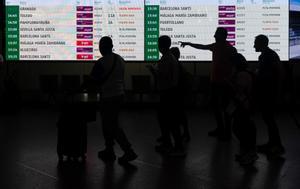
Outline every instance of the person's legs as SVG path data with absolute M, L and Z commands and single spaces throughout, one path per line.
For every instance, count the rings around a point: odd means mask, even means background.
M 113 97 L 112 101 L 109 108 L 110 110 L 110 115 L 108 115 L 110 120 L 111 125 L 114 139 L 115 139 L 120 146 L 123 151 L 127 151 L 131 149 L 131 145 L 128 140 L 122 128 L 120 127 L 119 122 L 119 116 L 121 105 L 123 100 L 123 96 L 119 96 L 121 97 Z
M 221 136 L 224 132 L 224 123 L 223 114 L 221 106 L 221 101 L 222 93 L 221 95 L 220 85 L 216 83 L 212 83 L 211 86 L 211 102 L 213 111 L 217 124 L 217 128 L 213 130 L 208 133 L 209 136 L 217 136 L 215 137 Z
M 125 161 L 129 161 L 134 159 L 137 157 L 136 155 L 131 148 L 131 145 L 128 140 L 123 130 L 119 125 L 119 114 L 123 97 L 124 96 L 119 96 L 115 97 L 112 97 L 107 99 L 103 99 L 103 103 L 101 108 L 106 108 L 102 110 L 102 114 L 103 124 L 104 135 L 106 146 L 107 149 L 111 149 L 113 145 L 113 143 L 115 139 L 125 153 L 123 157 L 118 160 Z M 131 156 L 129 157 L 126 156 Z
M 224 114 L 224 132 L 222 136 L 221 135 L 221 139 L 226 140 L 230 140 L 232 131 L 232 127 L 231 122 L 232 124 L 232 119 L 230 115 L 228 115 L 225 111 Z
M 178 98 L 176 89 L 171 89 L 164 91 L 161 93 L 159 115 L 160 124 L 162 135 L 162 142 L 160 145 L 156 146 L 156 151 L 170 155 L 182 155 L 184 151 L 183 149 L 182 138 L 180 128 L 179 120 L 180 116 L 178 115 L 179 113 L 179 109 Z M 173 137 L 174 141 L 174 148 L 172 143 L 171 136 Z
M 173 100 L 169 102 L 168 115 L 168 126 L 170 133 L 171 131 L 172 136 L 174 139 L 174 147 L 177 148 L 182 148 L 182 139 L 181 135 L 180 124 L 179 122 L 180 118 L 177 103 Z
M 173 89 L 168 92 L 168 102 L 167 100 L 168 108 L 167 113 L 168 127 L 174 140 L 174 147 L 170 153 L 169 154 L 169 155 L 174 156 L 181 156 L 185 155 L 185 151 L 183 146 L 183 142 L 180 127 L 180 119 L 181 117 L 180 112 L 181 114 L 180 107 L 181 107 L 179 101 L 180 101 L 178 93 L 176 89 Z
M 189 129 L 187 116 L 185 110 L 183 109 L 180 115 L 181 115 L 180 118 L 180 123 L 183 129 L 183 133 L 182 136 L 185 141 L 190 141 L 191 137 L 190 135 L 190 131 Z
M 240 151 L 239 153 L 240 155 L 245 153 L 245 147 L 246 139 L 244 138 L 245 136 L 245 131 L 243 119 L 241 116 L 241 112 L 238 110 L 237 110 L 234 115 L 233 118 L 233 122 L 232 129 L 235 136 L 236 136 L 240 143 Z
M 245 148 L 249 150 L 250 151 L 256 151 L 256 128 L 255 124 L 252 119 L 247 119 L 246 129 L 244 130 L 246 130 L 245 135 Z
M 241 123 L 242 123 L 241 127 L 241 133 L 240 142 L 242 151 L 247 152 L 255 152 L 256 150 L 256 129 L 255 125 L 251 119 L 246 118 L 244 119 L 243 119 Z
M 169 127 L 168 126 L 168 112 L 169 108 L 168 99 L 168 94 L 165 92 L 161 92 L 160 97 L 160 101 L 157 110 L 157 116 L 161 133 L 161 137 L 159 138 L 159 142 L 161 142 L 161 145 L 158 146 L 165 146 L 169 147 L 173 145 L 172 144 Z
M 190 141 L 190 133 L 188 125 L 188 120 L 187 115 L 185 110 L 184 99 L 184 94 L 181 94 L 179 97 L 179 102 L 178 100 L 179 106 L 178 111 L 179 121 L 179 125 L 182 127 L 183 131 L 182 136 L 183 140 L 188 141 Z
M 266 153 L 270 155 L 279 155 L 284 154 L 285 150 L 282 144 L 280 135 L 278 127 L 274 117 L 275 104 L 272 102 L 276 102 L 274 100 L 266 99 L 265 100 L 261 102 L 260 106 L 262 115 L 262 117 L 267 126 L 268 134 L 269 139 L 267 144 L 261 145 L 258 146 L 258 151 L 264 153 Z
M 168 105 L 166 101 L 167 100 L 165 96 L 166 95 L 161 95 L 160 98 L 160 103 L 157 110 L 157 115 L 160 129 L 161 133 L 161 143 L 166 144 L 171 144 L 170 132 L 168 126 L 168 119 L 167 115 L 168 109 Z
M 274 118 L 274 114 L 273 110 L 272 110 L 268 108 L 262 111 L 262 117 L 267 126 L 269 138 L 269 142 L 268 143 L 272 145 L 281 145 L 281 140 L 278 127 L 276 122 Z
M 222 136 L 221 135 L 221 139 L 225 140 L 229 140 L 231 138 L 232 130 L 232 116 L 228 114 L 229 113 L 225 111 L 228 106 L 229 106 L 230 100 L 231 99 L 233 94 L 232 95 L 231 89 L 227 86 L 223 84 L 223 85 L 220 86 L 221 90 L 220 94 L 221 96 L 221 110 L 223 114 L 224 128 L 224 132 Z
M 101 108 L 101 112 L 102 124 L 102 129 L 105 142 L 105 147 L 108 148 L 113 148 L 114 142 L 113 132 L 113 128 L 111 126 L 111 122 L 110 113 L 111 113 L 108 108 L 108 105 L 110 104 L 104 105 L 104 103 L 103 103 Z
M 243 165 L 250 164 L 257 160 L 258 158 L 256 151 L 256 130 L 255 126 L 248 113 L 247 112 L 239 111 L 235 116 L 233 122 L 233 131 L 236 136 L 240 142 L 240 153 L 236 156 L 236 160 L 243 164 Z
M 111 116 L 110 118 L 111 113 L 110 106 L 110 102 L 105 100 L 102 100 L 101 105 L 101 111 L 100 111 L 102 122 L 102 127 L 103 135 L 105 143 L 105 149 L 101 151 L 98 152 L 98 157 L 103 160 L 105 161 L 109 161 L 117 159 L 116 158 L 116 154 L 115 156 L 113 145 L 114 147 L 114 140 L 113 127 L 111 127 Z
M 227 107 L 229 103 L 229 93 L 227 88 L 224 84 L 218 83 L 213 83 L 212 86 L 211 98 L 212 102 L 212 106 L 215 117 L 217 124 L 217 128 L 214 130 L 209 132 L 208 135 L 211 136 L 215 136 L 222 140 L 229 140 L 231 137 L 231 116 L 226 113 L 225 111 L 225 107 Z

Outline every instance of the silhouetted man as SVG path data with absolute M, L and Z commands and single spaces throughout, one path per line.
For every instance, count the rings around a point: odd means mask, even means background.
M 224 112 L 225 107 L 228 102 L 228 96 L 226 84 L 226 80 L 230 78 L 232 71 L 232 56 L 236 53 L 236 49 L 232 46 L 230 44 L 226 39 L 228 34 L 226 29 L 219 27 L 216 31 L 214 35 L 215 43 L 207 45 L 198 44 L 194 44 L 189 42 L 181 42 L 181 47 L 184 47 L 188 45 L 194 48 L 204 50 L 208 50 L 212 51 L 212 59 L 211 82 L 211 96 L 212 104 L 217 123 L 217 127 L 215 130 L 208 132 L 209 136 L 215 136 L 221 139 L 226 140 L 231 139 L 231 134 L 230 119 L 228 115 Z
M 179 124 L 177 115 L 179 106 L 178 105 L 178 85 L 179 67 L 176 59 L 170 51 L 171 41 L 170 37 L 166 36 L 160 36 L 158 42 L 159 50 L 162 56 L 156 67 L 150 67 L 152 72 L 156 75 L 159 90 L 160 94 L 160 101 L 158 109 L 158 118 L 162 136 L 161 144 L 156 146 L 156 151 L 169 155 L 174 156 L 184 156 L 185 152 L 183 147 Z M 174 147 L 172 143 L 171 136 L 173 136 L 175 142 Z
M 259 57 L 259 64 L 257 73 L 256 84 L 257 99 L 259 107 L 261 111 L 264 122 L 267 124 L 269 139 L 268 143 L 258 146 L 258 152 L 262 152 L 271 155 L 279 155 L 284 153 L 285 151 L 283 146 L 281 140 L 278 127 L 274 118 L 274 112 L 276 108 L 276 104 L 278 96 L 279 78 L 280 71 L 279 69 L 280 59 L 277 53 L 268 47 L 268 40 L 267 36 L 263 35 L 259 35 L 255 37 L 254 47 L 257 52 L 261 52 L 261 55 Z
M 104 137 L 105 141 L 105 149 L 98 152 L 98 157 L 105 161 L 112 161 L 116 159 L 116 157 L 113 146 L 115 141 L 119 144 L 121 148 L 124 152 L 124 155 L 118 159 L 120 163 L 125 163 L 133 160 L 138 157 L 132 149 L 130 144 L 123 130 L 119 125 L 119 114 L 124 94 L 124 78 L 125 64 L 123 58 L 117 54 L 112 52 L 113 44 L 111 38 L 107 37 L 102 37 L 99 43 L 99 50 L 103 57 L 98 60 L 94 66 L 90 75 L 92 79 L 96 81 L 101 87 L 101 96 L 100 102 L 102 122 L 103 132 Z

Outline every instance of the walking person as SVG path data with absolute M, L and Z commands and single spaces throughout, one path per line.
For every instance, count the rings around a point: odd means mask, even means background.
M 125 63 L 122 57 L 112 51 L 113 47 L 113 43 L 110 37 L 104 36 L 106 37 L 102 37 L 99 43 L 99 49 L 102 56 L 96 63 L 93 68 L 90 75 L 92 80 L 101 87 L 100 102 L 100 111 L 102 119 L 102 126 L 105 143 L 105 149 L 98 152 L 98 157 L 105 161 L 114 161 L 116 157 L 113 147 L 116 141 L 124 152 L 124 155 L 118 159 L 119 163 L 126 163 L 133 160 L 137 159 L 137 154 L 133 150 L 130 143 L 127 138 L 123 130 L 119 124 L 119 115 L 124 95 L 124 81 Z
M 276 108 L 277 100 L 278 96 L 280 79 L 280 71 L 279 69 L 280 59 L 277 53 L 273 50 L 268 47 L 269 40 L 267 36 L 263 35 L 259 35 L 255 37 L 254 47 L 256 52 L 260 52 L 258 69 L 256 79 L 256 96 L 258 105 L 262 115 L 263 120 L 267 126 L 268 134 L 268 142 L 265 144 L 257 146 L 258 152 L 265 153 L 269 155 L 281 155 L 285 153 L 285 150 L 282 143 L 279 130 L 276 122 L 274 116 Z
M 157 109 L 159 125 L 160 125 L 162 140 L 161 138 L 160 144 L 155 147 L 156 151 L 170 156 L 185 156 L 185 151 L 183 145 L 182 140 L 178 118 L 178 112 L 179 106 L 178 101 L 179 97 L 178 92 L 179 67 L 176 59 L 170 50 L 171 40 L 169 36 L 160 36 L 158 42 L 159 50 L 162 56 L 157 65 L 153 66 L 149 66 L 150 71 L 154 74 L 157 79 L 158 87 L 160 96 L 160 100 L 158 109 Z M 172 142 L 172 137 L 174 141 L 174 145 Z
M 233 64 L 234 62 L 233 71 L 233 75 L 231 79 L 228 83 L 231 88 L 230 102 L 227 108 L 228 115 L 231 115 L 233 124 L 232 127 L 233 132 L 239 141 L 240 143 L 240 150 L 238 155 L 236 155 L 236 160 L 242 165 L 246 165 L 254 163 L 258 158 L 256 151 L 256 129 L 253 119 L 252 121 L 253 107 L 253 90 L 254 74 L 248 68 L 247 62 L 245 58 L 241 53 L 237 53 L 234 59 Z

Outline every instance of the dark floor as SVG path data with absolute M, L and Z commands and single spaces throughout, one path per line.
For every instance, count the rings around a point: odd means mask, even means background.
M 121 167 L 118 163 L 106 164 L 97 158 L 97 151 L 103 147 L 103 141 L 99 116 L 97 122 L 88 124 L 88 156 L 85 166 L 76 165 L 61 167 L 57 167 L 56 144 L 56 123 L 58 111 L 41 108 L 24 108 L 18 115 L 10 116 L 0 116 L 0 122 L 4 129 L 3 143 L 10 141 L 8 145 L 11 149 L 2 157 L 7 158 L 4 162 L 2 173 L 5 177 L 1 176 L 6 185 L 0 188 L 25 189 L 61 189 L 70 188 L 78 189 L 82 188 L 89 189 L 111 188 L 122 189 L 219 189 L 234 189 L 238 188 L 245 189 L 300 189 L 300 130 L 294 123 L 290 116 L 285 113 L 278 114 L 277 119 L 280 126 L 283 142 L 287 151 L 283 158 L 270 161 L 263 155 L 259 154 L 259 160 L 251 167 L 242 167 L 234 161 L 234 155 L 237 151 L 238 145 L 235 139 L 230 142 L 221 142 L 207 136 L 207 132 L 216 125 L 210 112 L 192 110 L 188 111 L 188 116 L 192 133 L 192 140 L 188 146 L 188 154 L 186 158 L 164 158 L 154 151 L 154 142 L 159 133 L 155 112 L 151 109 L 143 110 L 124 110 L 121 115 L 121 123 L 139 156 L 130 166 Z M 267 141 L 265 127 L 259 116 L 255 116 L 258 132 L 258 144 Z M 118 146 L 116 150 L 118 155 L 122 155 Z

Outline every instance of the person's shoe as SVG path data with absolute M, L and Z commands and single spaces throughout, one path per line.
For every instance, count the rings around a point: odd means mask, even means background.
M 246 154 L 239 157 L 238 160 L 241 165 L 248 165 L 252 164 L 258 159 L 258 155 L 256 153 L 250 152 L 248 153 L 246 153 Z
M 114 161 L 116 160 L 116 156 L 114 152 L 114 150 L 109 149 L 105 149 L 103 150 L 98 152 L 98 158 L 104 161 Z
M 168 156 L 175 157 L 185 157 L 186 155 L 186 150 L 185 152 L 184 148 L 172 148 L 167 154 Z
M 131 149 L 131 150 L 126 151 L 123 156 L 118 158 L 118 162 L 121 164 L 127 164 L 129 162 L 134 160 L 138 157 L 136 153 Z
M 172 150 L 173 146 L 170 144 L 162 144 L 164 143 L 157 145 L 155 147 L 155 151 L 159 153 L 166 154 L 170 152 Z
M 208 136 L 215 137 L 217 137 L 221 135 L 220 131 L 217 129 L 213 130 L 208 132 Z

